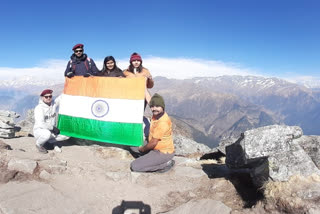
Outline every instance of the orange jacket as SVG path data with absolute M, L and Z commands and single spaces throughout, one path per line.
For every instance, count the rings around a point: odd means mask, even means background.
M 170 118 L 167 113 L 163 113 L 165 114 L 162 116 L 157 120 L 154 118 L 152 118 L 150 128 L 149 137 L 149 141 L 151 141 L 153 137 L 154 138 L 159 139 L 158 143 L 157 144 L 154 148 L 154 150 L 158 150 L 163 153 L 167 153 L 172 154 L 174 151 L 174 146 L 172 132 L 172 123 Z
M 150 73 L 148 69 L 144 68 L 143 68 L 141 72 L 138 73 L 138 72 L 135 74 L 129 71 L 128 69 L 124 70 L 123 74 L 127 77 L 129 78 L 136 77 L 140 77 L 142 76 L 147 78 L 147 88 L 152 88 L 154 86 L 154 82 Z

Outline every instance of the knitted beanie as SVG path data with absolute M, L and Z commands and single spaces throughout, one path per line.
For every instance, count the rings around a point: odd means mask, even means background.
M 133 53 L 130 58 L 130 63 L 133 61 L 137 60 L 141 62 L 142 62 L 142 60 L 141 56 L 137 53 Z
M 163 97 L 156 93 L 152 96 L 152 97 L 149 104 L 150 107 L 155 106 L 160 106 L 164 109 L 165 109 L 165 105 Z

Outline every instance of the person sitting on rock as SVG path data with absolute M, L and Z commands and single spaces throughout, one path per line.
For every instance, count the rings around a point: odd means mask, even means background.
M 57 106 L 59 105 L 60 97 L 58 97 L 53 103 L 52 99 L 52 95 L 53 91 L 50 89 L 46 89 L 41 92 L 39 101 L 38 105 L 34 108 L 34 116 L 35 122 L 33 130 L 34 136 L 36 140 L 36 147 L 40 153 L 46 153 L 48 152 L 44 146 L 46 142 L 53 143 L 55 152 L 61 152 L 61 150 L 56 143 L 59 141 L 63 141 L 69 139 L 69 137 L 60 134 L 60 130 L 55 126 L 57 113 L 56 112 Z
M 95 62 L 87 56 L 88 55 L 84 53 L 84 45 L 82 44 L 77 44 L 71 49 L 75 52 L 71 55 L 71 59 L 68 63 L 65 72 L 65 76 L 69 78 L 71 78 L 74 76 L 82 76 L 87 77 L 97 75 L 99 71 L 95 64 Z
M 145 141 L 144 145 L 139 147 L 131 147 L 131 152 L 134 156 L 138 158 L 131 163 L 131 170 L 137 172 L 165 172 L 169 170 L 175 163 L 173 159 L 174 155 L 174 147 L 172 135 L 172 123 L 170 118 L 165 111 L 165 104 L 163 99 L 160 95 L 156 93 L 151 99 L 147 97 L 147 101 L 150 100 L 149 105 L 153 114 L 151 121 L 149 136 L 147 142 Z

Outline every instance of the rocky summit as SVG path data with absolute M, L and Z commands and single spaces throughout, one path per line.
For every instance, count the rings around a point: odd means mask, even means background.
M 34 137 L 22 137 L 3 140 L 2 144 L 10 146 L 11 150 L 4 146 L 0 147 L 0 168 L 1 172 L 0 181 L 0 214 L 63 213 L 111 213 L 116 212 L 123 201 L 127 203 L 132 202 L 138 202 L 146 206 L 150 206 L 152 213 L 183 213 L 179 209 L 184 210 L 186 206 L 196 209 L 207 206 L 206 210 L 219 209 L 223 213 L 229 213 L 233 209 L 242 209 L 244 203 L 238 195 L 237 191 L 230 181 L 223 178 L 213 180 L 202 170 L 202 164 L 218 163 L 214 160 L 200 160 L 178 156 L 173 159 L 177 162 L 172 170 L 165 173 L 136 173 L 130 171 L 130 164 L 133 158 L 126 149 L 105 145 L 89 144 L 83 140 L 78 144 L 68 141 L 62 143 L 62 153 L 56 153 L 50 149 L 48 154 L 41 154 L 36 151 Z
M 172 169 L 165 173 L 138 173 L 130 171 L 130 164 L 134 159 L 126 147 L 71 138 L 67 141 L 61 143 L 63 153 L 56 153 L 48 144 L 49 154 L 41 154 L 36 150 L 34 137 L 17 137 L 0 141 L 0 214 L 62 213 L 92 213 L 96 214 L 109 213 L 123 213 L 126 208 L 145 210 L 151 213 L 220 213 L 224 214 L 283 213 L 319 213 L 320 185 L 318 150 L 320 141 L 317 136 L 304 136 L 300 127 L 278 126 L 268 126 L 250 130 L 242 134 L 236 142 L 226 145 L 223 152 L 222 145 L 213 151 L 206 147 L 179 135 L 175 136 L 176 155 L 174 159 L 176 163 Z M 270 172 L 263 180 L 258 172 Z M 259 180 L 263 185 L 256 186 Z

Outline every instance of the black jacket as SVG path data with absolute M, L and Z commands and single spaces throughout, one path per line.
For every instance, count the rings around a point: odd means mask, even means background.
M 96 66 L 94 61 L 90 58 L 88 58 L 86 54 L 84 54 L 79 58 L 74 54 L 72 54 L 71 59 L 68 63 L 64 75 L 67 76 L 67 73 L 72 72 L 73 72 L 75 76 L 82 76 L 86 74 L 86 73 L 90 73 L 92 75 L 97 75 L 99 71 Z

